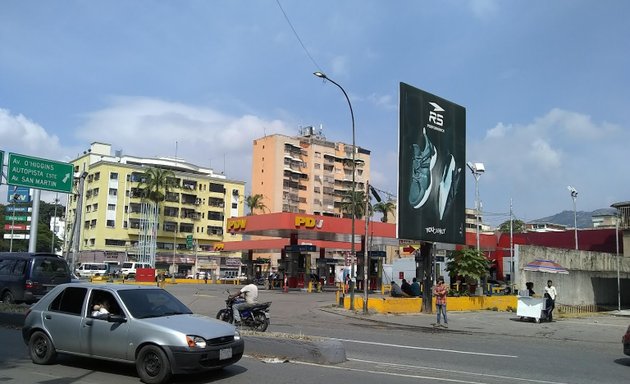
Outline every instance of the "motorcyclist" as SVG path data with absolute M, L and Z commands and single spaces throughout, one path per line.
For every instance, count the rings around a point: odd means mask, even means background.
M 239 324 L 241 321 L 241 317 L 240 312 L 243 310 L 248 309 L 252 307 L 257 304 L 258 292 L 258 287 L 254 284 L 248 284 L 242 288 L 238 293 L 230 295 L 230 298 L 243 297 L 246 301 L 239 303 L 233 305 L 233 313 L 235 324 Z

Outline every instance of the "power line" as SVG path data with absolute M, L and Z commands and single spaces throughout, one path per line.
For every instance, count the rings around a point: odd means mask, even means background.
M 279 0 L 275 0 L 278 6 L 283 14 L 285 19 L 289 25 L 295 36 L 299 42 L 306 54 L 315 66 L 319 71 L 324 72 L 321 68 L 311 55 L 305 46 L 294 27 L 291 22 L 288 16 L 281 5 Z

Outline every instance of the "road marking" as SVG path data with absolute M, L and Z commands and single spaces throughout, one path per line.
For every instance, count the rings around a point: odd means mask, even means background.
M 419 375 L 406 374 L 386 372 L 369 370 L 352 368 L 346 367 L 323 365 L 312 363 L 296 361 L 292 361 L 292 363 L 304 365 L 316 366 L 324 368 L 341 370 L 346 371 L 351 371 L 365 373 L 376 374 L 388 376 L 393 376 L 416 379 L 421 379 L 438 381 L 445 382 L 468 384 L 486 384 L 478 381 L 470 381 L 455 379 L 451 379 L 439 377 Z
M 496 354 L 490 353 L 476 352 L 453 350 L 449 349 L 433 348 L 412 346 L 393 344 L 374 342 L 362 341 L 358 340 L 344 339 L 332 338 L 332 340 L 338 340 L 344 342 L 363 344 L 367 344 L 381 346 L 406 349 L 423 350 L 429 351 L 450 353 L 463 354 L 483 356 L 493 357 L 512 358 L 518 358 L 518 356 L 512 355 Z
M 552 381 L 529 379 L 508 376 L 487 374 L 464 371 L 437 368 L 421 366 L 417 366 L 402 364 L 382 362 L 348 358 L 349 361 L 353 361 L 377 365 L 386 366 L 408 368 L 416 368 L 428 370 L 432 370 L 442 372 L 453 373 L 465 375 L 471 375 L 492 378 L 505 379 L 511 381 L 522 381 L 535 383 L 550 384 L 566 384 Z

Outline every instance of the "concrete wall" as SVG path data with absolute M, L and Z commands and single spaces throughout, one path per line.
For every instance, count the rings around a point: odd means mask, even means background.
M 447 311 L 492 310 L 506 311 L 509 310 L 516 310 L 517 306 L 517 296 L 509 295 L 511 296 L 489 296 L 467 297 L 447 297 Z M 380 313 L 417 313 L 421 311 L 422 305 L 422 298 L 404 298 L 382 297 L 368 297 L 368 310 Z M 363 297 L 359 296 L 355 296 L 355 310 L 361 310 L 363 307 Z M 350 309 L 350 297 L 345 295 L 343 304 L 346 309 Z M 432 304 L 432 312 L 435 313 L 435 302 L 433 299 Z
M 617 296 L 617 260 L 619 264 L 622 306 L 630 306 L 630 257 L 619 256 L 619 261 L 615 254 L 532 246 L 519 246 L 517 265 L 519 289 L 525 289 L 525 282 L 530 281 L 534 283 L 534 290 L 537 295 L 543 295 L 547 280 L 551 280 L 558 291 L 557 303 L 568 305 L 599 305 L 616 307 L 618 301 Z M 558 274 L 524 271 L 524 265 L 536 259 L 544 259 L 554 261 L 569 270 L 569 274 Z

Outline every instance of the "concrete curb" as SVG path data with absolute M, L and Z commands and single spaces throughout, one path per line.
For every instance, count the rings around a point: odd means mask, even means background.
M 24 322 L 26 314 L 17 312 L 13 313 L 9 312 L 0 312 L 0 325 L 2 325 L 20 328 L 24 325 Z

